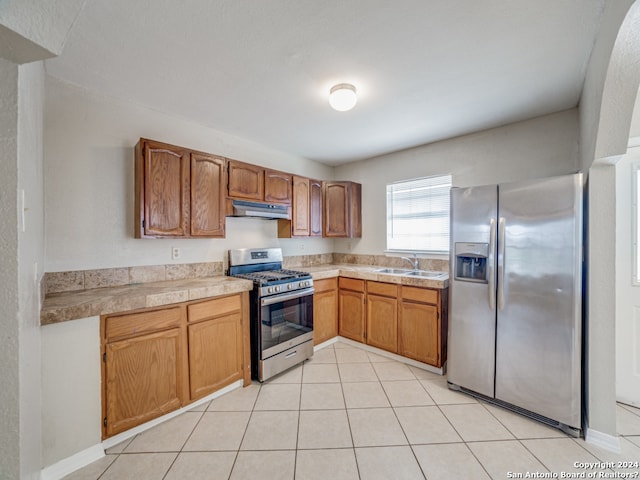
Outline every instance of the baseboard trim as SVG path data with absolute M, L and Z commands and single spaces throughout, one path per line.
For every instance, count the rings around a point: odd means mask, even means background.
M 101 444 L 97 444 L 71 456 L 61 460 L 41 470 L 40 477 L 41 480 L 58 480 L 75 471 L 86 466 L 95 461 L 96 461 L 105 456 L 104 450 Z
M 334 337 L 332 338 L 314 346 L 314 352 L 315 352 L 333 344 L 337 342 L 341 337 Z
M 620 442 L 618 437 L 591 429 L 587 428 L 585 432 L 585 440 L 586 442 L 604 449 L 617 454 L 621 453 L 621 449 Z

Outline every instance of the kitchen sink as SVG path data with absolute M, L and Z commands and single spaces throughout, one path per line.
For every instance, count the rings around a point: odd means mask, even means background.
M 435 271 L 413 270 L 405 274 L 407 275 L 414 276 L 423 278 L 427 278 L 436 279 L 442 278 L 448 275 L 448 272 Z
M 406 275 L 414 271 L 410 269 L 390 268 L 383 268 L 381 269 L 374 270 L 378 273 L 394 274 L 399 275 Z
M 406 269 L 396 268 L 382 268 L 374 270 L 378 273 L 383 273 L 396 275 L 400 275 L 413 276 L 423 278 L 438 279 L 448 276 L 447 272 Z

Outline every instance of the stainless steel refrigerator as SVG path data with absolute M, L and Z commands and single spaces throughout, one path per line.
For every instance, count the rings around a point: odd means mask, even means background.
M 504 184 L 464 188 L 451 188 L 451 226 L 450 291 L 447 376 L 450 388 L 476 394 L 577 435 L 581 428 L 582 260 L 582 173 L 557 177 Z

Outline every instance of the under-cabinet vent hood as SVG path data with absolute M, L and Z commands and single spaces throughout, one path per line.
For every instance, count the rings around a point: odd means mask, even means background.
M 241 217 L 256 217 L 268 219 L 290 219 L 288 207 L 281 205 L 270 204 L 238 200 L 232 200 L 233 210 L 232 216 Z

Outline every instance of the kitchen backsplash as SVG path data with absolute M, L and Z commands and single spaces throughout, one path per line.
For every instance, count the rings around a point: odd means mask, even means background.
M 202 263 L 155 265 L 60 272 L 47 272 L 44 276 L 44 290 L 46 294 L 74 291 L 97 288 L 120 286 L 132 284 L 205 277 L 222 275 L 227 267 L 225 262 L 204 262 Z M 391 257 L 383 255 L 373 255 L 329 253 L 325 254 L 286 256 L 283 261 L 283 267 L 291 269 L 326 264 L 343 264 L 374 265 L 384 267 L 408 268 L 409 264 L 400 257 Z M 419 268 L 425 270 L 448 271 L 449 265 L 449 260 L 419 258 Z

